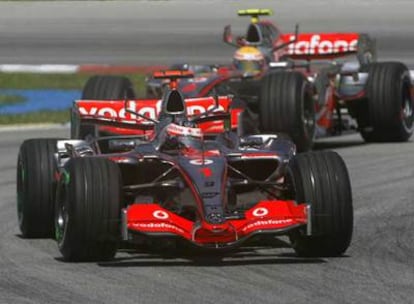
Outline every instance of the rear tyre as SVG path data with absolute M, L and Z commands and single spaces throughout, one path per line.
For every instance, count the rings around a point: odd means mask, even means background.
M 127 78 L 122 76 L 102 75 L 103 76 L 98 75 L 90 77 L 85 85 L 82 92 L 82 99 L 88 99 L 111 100 L 123 99 L 126 97 L 130 99 L 135 99 L 135 93 L 131 81 Z
M 131 82 L 128 78 L 120 76 L 104 75 L 102 76 L 98 75 L 90 78 L 85 85 L 82 92 L 82 99 L 105 100 L 119 100 L 127 98 L 130 99 L 135 99 L 136 95 L 134 91 L 133 86 Z M 73 129 L 71 138 L 77 138 L 82 139 L 90 135 L 94 137 L 100 135 L 95 125 L 91 124 L 87 124 L 81 123 L 79 127 L 79 132 L 77 135 Z
M 43 138 L 39 139 L 32 139 L 24 141 L 20 148 L 17 165 L 17 210 L 19 223 L 19 227 L 23 237 L 30 238 L 53 237 L 54 233 L 54 226 L 53 222 L 54 214 L 54 206 L 56 187 L 55 174 L 57 170 L 54 155 L 56 151 L 56 144 L 58 139 L 50 139 Z
M 120 237 L 121 186 L 120 170 L 115 163 L 103 158 L 91 158 L 85 157 L 70 160 L 61 179 L 62 183 L 57 201 L 55 217 L 56 237 L 59 249 L 66 261 L 99 261 L 113 258 L 117 250 Z
M 276 72 L 264 76 L 261 88 L 260 105 L 259 113 L 260 113 L 261 128 L 263 133 L 285 133 L 289 135 L 296 144 L 298 151 L 306 151 L 311 149 L 315 135 L 315 106 L 312 91 L 309 83 L 301 72 Z
M 295 251 L 300 256 L 311 257 L 339 256 L 343 254 L 349 246 L 351 241 L 353 228 L 353 215 L 352 196 L 350 182 L 347 169 L 342 159 L 336 152 L 327 151 L 325 152 L 311 152 L 296 155 L 289 165 L 289 173 L 288 178 L 294 186 L 295 192 L 295 198 L 298 203 L 307 203 L 311 205 L 311 214 L 312 236 L 307 236 L 304 230 L 295 231 L 291 236 L 292 245 Z
M 397 62 L 386 62 L 384 63 L 373 63 L 368 66 L 369 77 L 366 86 L 366 90 L 367 102 L 365 107 L 360 107 L 358 115 L 358 122 L 361 134 L 365 141 L 370 142 L 400 142 L 407 141 L 413 133 L 413 123 L 414 119 L 413 104 L 413 98 L 411 94 L 411 80 L 409 72 L 407 68 L 404 64 Z

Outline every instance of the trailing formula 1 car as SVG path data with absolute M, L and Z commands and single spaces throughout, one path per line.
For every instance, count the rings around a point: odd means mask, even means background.
M 344 132 L 357 130 L 367 142 L 407 141 L 412 134 L 414 117 L 413 104 L 414 97 L 413 82 L 410 72 L 404 64 L 399 62 L 376 62 L 376 54 L 375 41 L 365 34 L 353 33 L 299 33 L 297 29 L 294 33 L 283 34 L 275 24 L 266 20 L 259 20 L 259 16 L 272 14 L 270 10 L 263 9 L 239 10 L 239 15 L 252 17 L 245 36 L 241 36 L 233 40 L 230 26 L 225 27 L 223 35 L 224 42 L 237 48 L 234 55 L 232 64 L 227 66 L 201 66 L 181 65 L 198 72 L 193 80 L 187 80 L 180 83 L 180 87 L 188 97 L 201 97 L 210 95 L 231 93 L 246 102 L 253 115 L 248 115 L 254 120 L 260 132 L 283 132 L 290 135 L 296 144 L 299 151 L 309 150 L 316 138 L 343 134 Z M 153 96 L 162 94 L 163 82 L 148 78 L 147 90 Z M 354 55 L 357 60 L 344 62 L 343 57 Z
M 130 136 L 88 137 L 84 139 L 36 139 L 25 141 L 20 148 L 17 177 L 18 211 L 20 228 L 24 237 L 50 236 L 53 231 L 63 258 L 69 261 L 94 261 L 112 259 L 122 241 L 132 244 L 148 239 L 161 243 L 173 240 L 184 242 L 196 247 L 217 250 L 242 246 L 247 240 L 265 235 L 270 236 L 288 235 L 297 254 L 301 256 L 339 256 L 345 252 L 351 241 L 353 226 L 353 214 L 351 188 L 346 166 L 338 153 L 328 151 L 297 154 L 293 143 L 284 137 L 274 134 L 239 136 L 231 129 L 231 112 L 222 105 L 231 101 L 231 96 L 197 98 L 198 102 L 211 103 L 212 107 L 205 112 L 189 114 L 187 107 L 193 100 L 184 98 L 176 86 L 177 79 L 186 76 L 180 72 L 166 72 L 157 75 L 170 80 L 170 86 L 163 96 L 158 115 L 154 119 L 142 113 L 136 102 L 128 99 L 102 103 L 117 112 L 118 101 L 124 105 L 123 110 L 132 116 L 126 119 L 109 115 L 109 110 L 85 113 L 79 109 L 87 103 L 97 106 L 97 101 L 81 100 L 75 102 L 74 115 L 78 115 L 78 122 L 143 130 L 143 134 Z
M 162 94 L 158 95 L 154 95 L 148 94 L 145 99 L 137 99 L 131 81 L 127 78 L 122 76 L 108 75 L 97 75 L 90 78 L 83 89 L 81 99 L 90 101 L 76 104 L 80 113 L 91 115 L 104 115 L 133 123 L 137 122 L 136 115 L 125 112 L 123 100 L 127 99 L 131 100 L 131 106 L 139 110 L 139 114 L 147 115 L 150 118 L 155 119 L 159 113 L 161 108 L 161 100 Z M 92 123 L 85 121 L 78 121 L 78 115 L 72 115 L 72 121 L 71 138 L 76 139 L 83 139 L 88 136 L 113 135 L 121 134 L 126 135 L 143 135 L 146 131 L 139 128 L 124 128 L 123 124 L 118 127 Z M 150 77 L 156 81 L 164 84 L 169 88 L 171 84 L 178 84 L 178 79 L 182 82 L 188 79 L 194 80 L 194 71 L 177 70 L 178 66 L 174 66 L 169 70 L 164 73 L 160 72 L 155 73 Z M 229 108 L 231 115 L 231 127 L 234 131 L 239 125 L 239 114 L 244 111 L 244 106 L 232 98 L 232 104 L 227 100 L 220 101 L 220 109 Z M 189 115 L 195 114 L 207 111 L 213 105 L 205 100 L 209 99 L 194 98 L 186 102 L 186 108 Z M 180 92 L 186 97 L 190 97 L 184 91 Z M 227 91 L 225 95 L 231 94 Z M 74 110 L 74 114 L 79 113 Z

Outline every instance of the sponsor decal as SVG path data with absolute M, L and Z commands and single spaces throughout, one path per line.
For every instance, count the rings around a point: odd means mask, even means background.
M 101 117 L 112 118 L 118 118 L 123 119 L 126 121 L 130 121 L 143 120 L 136 115 L 127 112 L 123 106 L 123 102 L 120 109 L 118 109 L 119 105 L 111 107 L 109 105 L 111 104 L 105 102 L 103 107 L 98 106 L 97 103 L 89 108 L 81 106 L 79 107 L 79 111 L 80 115 L 84 115 Z M 156 119 L 161 108 L 161 100 L 159 100 L 155 106 L 151 106 L 141 107 L 137 110 L 137 103 L 134 101 L 128 101 L 128 109 L 137 113 L 148 117 L 154 119 Z
M 184 230 L 174 225 L 167 223 L 132 223 L 132 227 L 136 229 L 164 229 L 162 230 L 168 229 L 172 230 L 178 233 L 183 234 L 184 232 Z
M 202 105 L 187 105 L 187 113 L 189 116 L 196 115 L 203 113 L 214 108 L 215 106 L 215 104 L 214 104 L 207 107 L 206 107 Z M 224 107 L 221 105 L 219 105 L 215 112 L 225 111 Z
M 202 167 L 204 168 L 200 168 L 199 170 L 204 176 L 205 177 L 207 178 L 212 176 L 212 172 L 211 168 L 207 167 Z
M 294 221 L 292 219 L 276 220 L 268 219 L 270 220 L 260 220 L 253 223 L 249 224 L 242 229 L 243 233 L 244 232 L 251 229 L 255 227 L 265 226 L 284 225 L 290 224 Z
M 266 216 L 269 212 L 267 208 L 259 207 L 260 208 L 256 208 L 252 213 L 255 217 L 259 217 Z
M 288 46 L 288 53 L 294 55 L 298 55 L 317 54 L 321 55 L 328 54 L 340 53 L 352 51 L 356 51 L 357 47 L 358 40 L 356 39 L 349 40 L 341 39 L 322 39 L 320 35 L 314 34 L 309 37 L 308 39 L 304 38 L 299 38 L 299 41 Z M 295 39 L 295 35 L 290 35 L 289 40 L 292 41 Z
M 167 132 L 171 135 L 190 136 L 200 138 L 204 137 L 203 136 L 203 134 L 201 128 L 195 128 L 180 126 L 176 124 L 172 123 L 167 126 Z
M 204 165 L 209 165 L 213 163 L 213 160 L 209 159 L 194 159 L 189 161 L 190 164 L 199 166 Z
M 126 112 L 122 102 L 122 108 L 119 108 L 119 104 L 111 107 L 109 103 L 101 103 L 105 105 L 105 106 L 100 107 L 97 102 L 90 107 L 83 106 L 79 106 L 79 111 L 80 115 L 95 116 L 99 117 L 112 118 L 117 118 L 132 122 L 141 121 L 145 121 L 141 118 L 137 117 L 137 115 Z M 161 100 L 159 100 L 155 106 L 147 106 L 136 108 L 140 105 L 134 101 L 128 101 L 128 109 L 135 112 L 148 117 L 152 119 L 156 119 L 161 109 Z M 206 112 L 216 105 L 211 105 L 207 107 L 202 105 L 187 105 L 187 115 L 191 116 Z M 220 105 L 216 111 L 224 111 L 224 107 Z M 152 124 L 152 122 L 147 122 L 148 124 Z
M 164 220 L 169 218 L 169 216 L 167 212 L 161 210 L 157 210 L 153 212 L 153 215 L 155 218 Z

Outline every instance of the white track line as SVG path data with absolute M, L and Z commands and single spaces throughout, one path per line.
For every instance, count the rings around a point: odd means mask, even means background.
M 79 65 L 48 64 L 40 65 L 33 65 L 11 64 L 2 64 L 0 67 L 0 72 L 17 72 L 40 73 L 77 73 L 79 70 Z
M 8 125 L 0 126 L 0 133 L 4 132 L 17 131 L 39 130 L 58 129 L 66 129 L 70 128 L 68 123 L 64 124 L 42 123 L 40 124 L 30 124 Z

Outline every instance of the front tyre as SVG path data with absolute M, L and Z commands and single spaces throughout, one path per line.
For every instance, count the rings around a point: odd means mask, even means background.
M 53 237 L 54 233 L 54 226 L 53 222 L 54 214 L 54 205 L 56 189 L 55 173 L 57 172 L 56 162 L 54 156 L 58 139 L 41 138 L 39 139 L 30 139 L 23 142 L 19 151 L 17 165 L 17 181 L 16 185 L 17 189 L 17 208 L 19 227 L 23 237 L 30 238 Z
M 347 169 L 341 157 L 336 152 L 328 151 L 323 152 L 311 152 L 296 155 L 289 165 L 288 175 L 288 179 L 293 186 L 295 194 L 295 198 L 298 203 L 306 203 L 311 205 L 311 215 L 312 235 L 308 237 L 303 230 L 296 231 L 290 236 L 294 250 L 300 256 L 311 257 L 340 256 L 345 252 L 350 244 L 352 236 L 353 226 L 353 215 L 352 196 L 350 182 Z
M 117 251 L 120 236 L 121 186 L 120 170 L 115 163 L 103 158 L 76 158 L 69 161 L 61 178 L 61 185 L 55 213 L 56 240 L 60 251 L 66 261 L 98 261 L 112 259 Z

